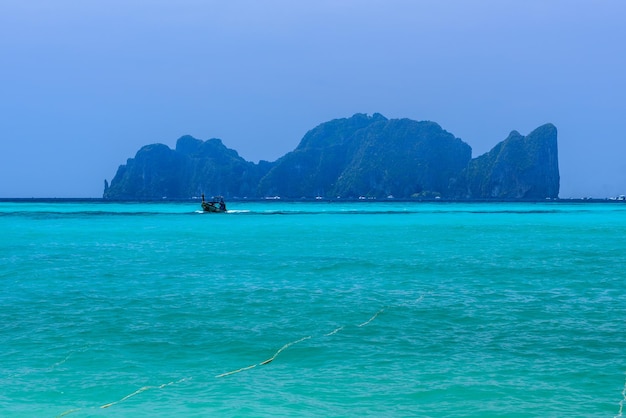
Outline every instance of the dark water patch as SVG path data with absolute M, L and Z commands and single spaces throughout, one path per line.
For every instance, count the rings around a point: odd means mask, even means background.
M 115 217 L 120 217 L 135 216 L 137 217 L 169 215 L 182 215 L 179 213 L 149 212 L 120 212 L 98 211 L 57 212 L 28 211 L 18 211 L 14 212 L 0 212 L 0 217 L 4 217 L 8 218 L 12 217 L 16 217 L 32 219 L 61 219 L 83 217 L 102 217 L 106 216 Z

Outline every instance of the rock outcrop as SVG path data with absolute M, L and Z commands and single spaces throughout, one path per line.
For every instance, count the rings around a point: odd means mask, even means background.
M 316 195 L 330 197 L 338 196 L 352 198 L 361 196 L 384 197 L 391 195 L 398 197 L 412 197 L 440 195 L 446 192 L 451 178 L 455 178 L 467 165 L 471 157 L 471 147 L 433 122 L 418 122 L 407 119 L 389 120 L 377 113 L 370 117 L 359 113 L 351 118 L 334 120 L 320 125 L 307 133 L 297 148 L 278 160 L 270 172 L 260 181 L 259 192 L 263 195 L 275 195 L 296 197 Z
M 538 199 L 558 197 L 559 179 L 556 128 L 550 124 L 541 126 L 525 137 L 514 131 L 488 153 L 471 160 L 471 147 L 433 122 L 404 119 L 388 119 L 381 115 L 357 114 L 349 118 L 337 119 L 319 125 L 307 133 L 296 148 L 273 163 L 262 161 L 257 164 L 245 160 L 218 139 L 202 141 L 186 135 L 179 139 L 174 150 L 162 144 L 147 145 L 119 168 L 110 185 L 105 181 L 104 198 L 123 199 L 188 198 L 202 195 L 221 195 L 227 198 L 277 196 L 294 198 L 322 196 L 329 198 L 385 197 L 410 198 L 487 199 Z
M 558 167 L 557 128 L 551 124 L 545 124 L 524 137 L 516 131 L 511 132 L 508 138 L 498 144 L 489 152 L 470 161 L 467 167 L 459 177 L 459 181 L 453 182 L 449 196 L 468 199 L 531 199 L 558 198 L 560 177 Z
M 224 146 L 221 140 L 213 139 L 202 141 L 189 136 L 184 136 L 178 139 L 175 151 L 162 144 L 147 145 L 140 149 L 134 158 L 128 159 L 127 164 L 120 166 L 109 187 L 105 189 L 104 198 L 115 199 L 133 199 L 186 198 L 204 193 L 208 195 L 241 196 L 255 195 L 259 181 L 272 165 L 264 161 L 257 164 L 245 161 L 237 152 Z

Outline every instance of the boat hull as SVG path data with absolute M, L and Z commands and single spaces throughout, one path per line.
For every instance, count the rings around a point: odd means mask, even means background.
M 224 213 L 225 211 L 221 209 L 216 205 L 212 203 L 202 202 L 202 208 L 204 212 L 215 213 Z

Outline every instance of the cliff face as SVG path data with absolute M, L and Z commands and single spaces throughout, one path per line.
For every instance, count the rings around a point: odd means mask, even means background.
M 120 166 L 109 187 L 105 189 L 104 198 L 118 199 L 157 198 L 165 197 L 174 198 L 186 198 L 204 193 L 208 195 L 241 196 L 255 195 L 257 185 L 260 179 L 271 167 L 270 163 L 262 162 L 258 165 L 244 160 L 233 150 L 226 148 L 218 138 L 202 141 L 189 136 L 183 136 L 177 142 L 175 151 L 162 144 L 148 145 L 139 150 L 134 159 L 128 159 L 127 164 Z
M 132 199 L 136 198 L 153 197 L 153 198 L 174 195 L 179 192 L 181 175 L 184 168 L 184 162 L 182 158 L 168 147 L 162 144 L 153 144 L 142 147 L 137 153 L 134 159 L 128 159 L 126 165 L 120 166 L 109 188 L 105 187 L 104 198 Z
M 333 120 L 322 124 L 311 130 L 305 135 L 296 149 L 277 160 L 274 166 L 261 181 L 258 188 L 260 196 L 271 196 L 276 195 L 292 197 L 327 195 L 331 196 L 334 192 L 334 185 L 350 158 L 350 140 L 354 133 L 374 123 L 387 119 L 377 114 L 370 118 L 365 115 L 357 114 L 350 118 Z
M 247 162 L 234 151 L 225 147 L 219 139 L 202 141 L 189 136 L 180 137 L 174 150 L 162 144 L 147 145 L 119 168 L 110 185 L 105 181 L 104 199 L 187 198 L 201 194 L 231 197 L 259 197 L 276 195 L 288 198 L 323 196 L 352 198 L 361 196 L 384 197 L 391 195 L 399 198 L 440 196 L 446 198 L 479 199 L 530 199 L 558 197 L 559 182 L 556 129 L 552 124 L 544 125 L 525 137 L 515 131 L 489 152 L 472 160 L 470 146 L 432 122 L 418 122 L 407 119 L 387 119 L 379 114 L 371 115 L 357 114 L 349 118 L 333 120 L 319 125 L 305 135 L 296 149 L 272 163 L 262 161 L 258 164 Z
M 451 187 L 450 195 L 455 197 L 470 198 L 530 199 L 553 198 L 558 197 L 560 180 L 558 167 L 557 128 L 551 124 L 546 124 L 536 129 L 525 137 L 514 131 L 506 139 L 495 146 L 491 151 L 471 161 L 461 175 L 459 181 L 454 183 Z
M 471 159 L 471 148 L 462 141 L 432 122 L 418 122 L 406 119 L 388 120 L 378 113 L 370 117 L 358 113 L 351 118 L 334 120 L 320 125 L 307 133 L 297 148 L 277 161 L 275 166 L 261 181 L 259 190 L 262 195 L 299 196 L 319 195 L 329 197 L 357 197 L 361 196 L 384 197 L 391 195 L 398 197 L 414 197 L 426 195 L 440 195 L 446 192 L 451 178 L 457 177 Z

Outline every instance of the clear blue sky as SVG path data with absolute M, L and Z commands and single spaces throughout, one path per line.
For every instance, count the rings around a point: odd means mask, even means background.
M 248 1 L 176 0 L 95 0 L 91 1 L 47 0 L 4 0 L 0 1 L 0 197 L 101 197 L 104 179 L 111 180 L 120 164 L 124 164 L 143 145 L 159 142 L 174 147 L 176 139 L 187 133 L 200 139 L 219 138 L 246 159 L 272 161 L 295 148 L 304 134 L 320 123 L 358 113 L 381 113 L 387 117 L 434 121 L 472 146 L 474 157 L 488 151 L 514 129 L 525 135 L 548 121 L 558 127 L 561 197 L 604 197 L 626 193 L 626 2 L 622 0 L 482 0 L 252 0 Z

